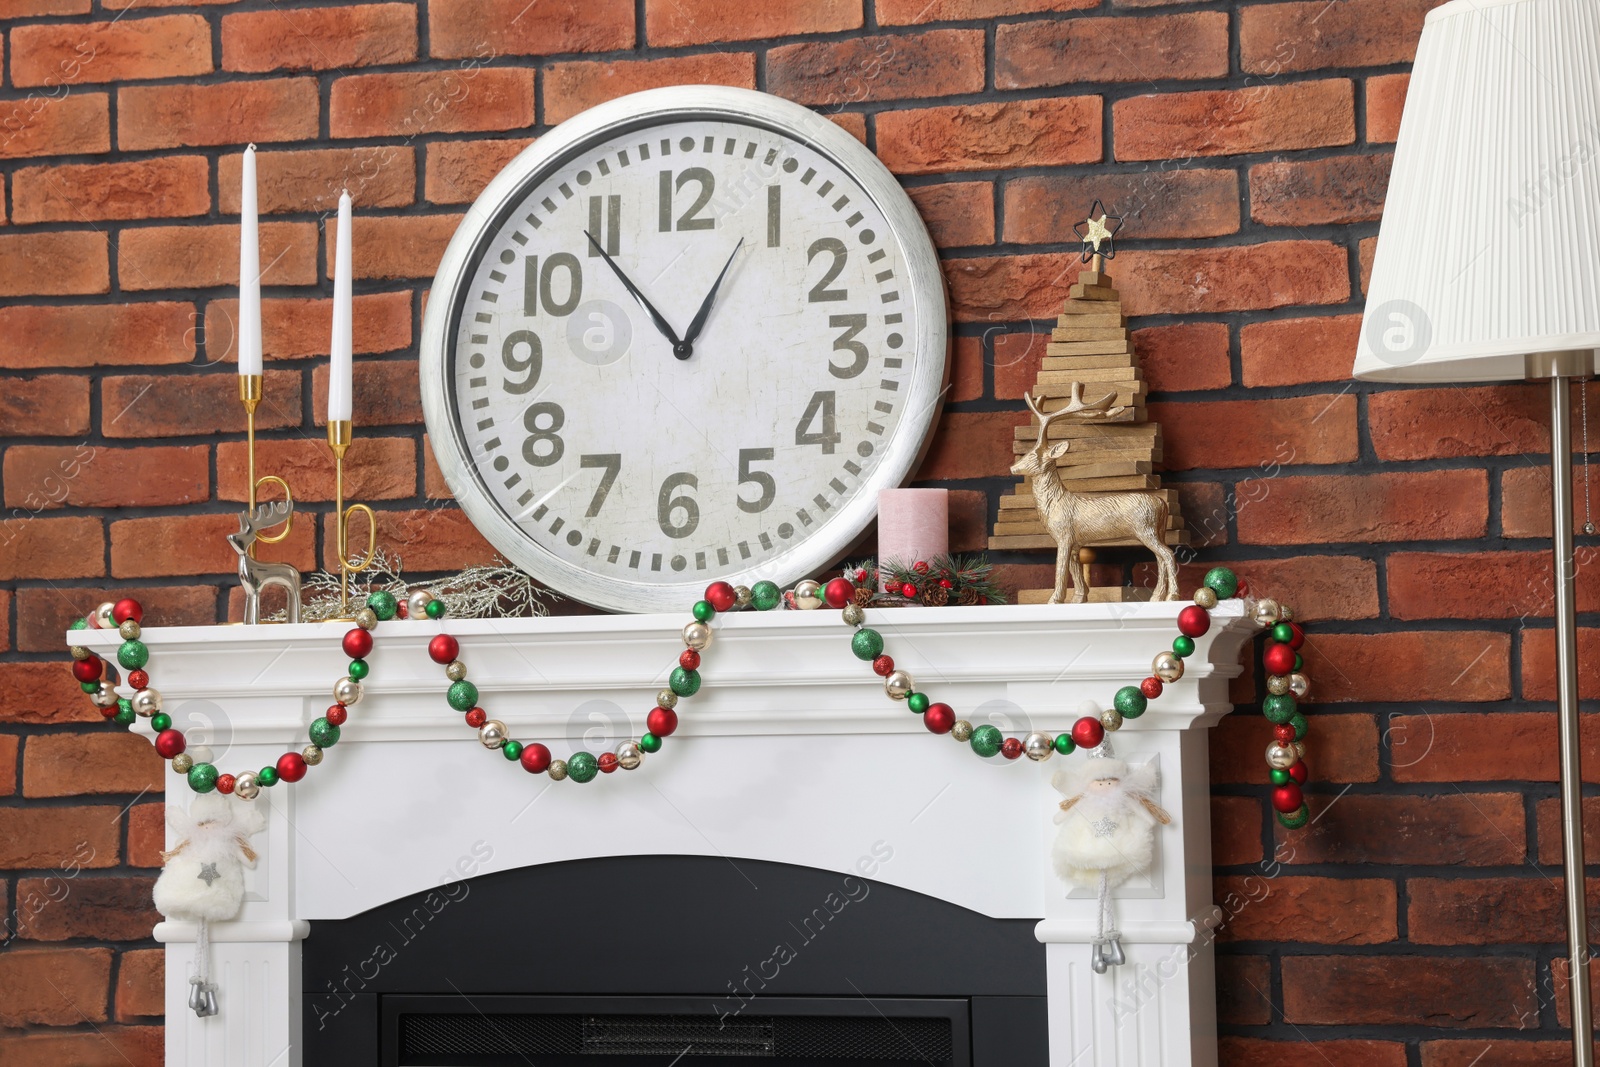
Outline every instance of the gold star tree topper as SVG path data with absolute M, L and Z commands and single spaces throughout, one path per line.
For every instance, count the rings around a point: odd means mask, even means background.
M 1100 269 L 1098 261 L 1112 259 L 1115 255 L 1114 236 L 1120 229 L 1124 217 L 1108 215 L 1100 199 L 1095 199 L 1085 222 L 1074 225 L 1074 231 L 1082 242 L 1082 261 L 1096 260 L 1096 270 Z

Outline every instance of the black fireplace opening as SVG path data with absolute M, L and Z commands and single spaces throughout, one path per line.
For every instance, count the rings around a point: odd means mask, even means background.
M 1048 1061 L 1045 955 L 1030 919 L 997 919 L 868 877 L 779 863 L 711 857 L 651 856 L 598 858 L 488 873 L 399 899 L 344 920 L 314 920 L 302 945 L 304 1067 L 686 1067 L 768 1063 L 775 1067 L 868 1067 L 873 1064 L 926 1064 L 930 1067 L 1045 1067 Z

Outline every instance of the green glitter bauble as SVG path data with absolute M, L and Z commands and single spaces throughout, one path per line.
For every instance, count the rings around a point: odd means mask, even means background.
M 1283 785 L 1288 783 L 1292 780 L 1292 776 L 1287 769 L 1272 768 L 1269 773 L 1271 782 L 1275 785 Z
M 398 609 L 397 600 L 392 593 L 381 590 L 369 594 L 366 601 L 366 606 L 372 610 L 379 620 L 384 621 L 394 619 Z
M 639 740 L 639 746 L 641 750 L 647 753 L 655 753 L 662 747 L 662 739 L 653 733 L 645 733 Z
M 471 710 L 477 704 L 479 697 L 478 688 L 468 680 L 461 680 L 451 684 L 447 692 L 447 700 L 450 706 L 457 711 L 464 712 Z
M 1269 695 L 1262 701 L 1262 713 L 1270 721 L 1276 724 L 1287 723 L 1296 713 L 1297 708 L 1295 698 L 1287 694 L 1281 695 Z
M 218 772 L 215 766 L 209 763 L 195 763 L 187 773 L 187 780 L 191 789 L 198 793 L 206 793 L 211 791 L 215 788 Z
M 1277 813 L 1277 818 L 1281 825 L 1288 829 L 1298 829 L 1306 825 L 1310 818 L 1309 807 L 1303 803 L 1299 810 L 1293 813 Z
M 760 581 L 751 587 L 751 603 L 758 610 L 765 611 L 770 610 L 778 606 L 782 599 L 781 591 L 777 585 L 770 581 Z
M 851 639 L 852 652 L 858 659 L 869 662 L 876 659 L 883 652 L 884 644 L 883 638 L 878 631 L 866 627 L 856 630 Z
M 568 777 L 579 783 L 585 783 L 593 779 L 598 774 L 598 763 L 596 757 L 587 751 L 577 751 L 567 761 L 567 769 Z
M 357 659 L 349 663 L 347 672 L 349 677 L 357 681 L 364 680 L 370 672 L 370 666 L 365 660 Z
M 1148 699 L 1137 686 L 1125 686 L 1118 690 L 1114 697 L 1114 707 L 1126 719 L 1134 719 L 1140 717 L 1145 711 L 1148 705 Z
M 524 747 L 523 744 L 517 741 L 508 739 L 501 747 L 501 751 L 507 760 L 515 761 L 519 759 Z
M 447 608 L 445 603 L 442 599 L 436 598 L 428 602 L 425 608 L 425 614 L 430 619 L 438 619 L 443 617 L 446 613 Z
M 120 714 L 122 712 L 132 713 L 134 711 L 131 699 L 119 697 L 117 700 L 117 705 Z
M 1193 654 L 1195 647 L 1194 639 L 1186 635 L 1180 635 L 1174 639 L 1172 646 L 1174 654 L 1181 658 L 1185 658 Z
M 680 696 L 693 696 L 701 687 L 701 678 L 698 672 L 680 666 L 673 669 L 669 678 L 669 688 L 676 694 Z
M 1063 733 L 1056 736 L 1054 740 L 1054 748 L 1059 754 L 1066 755 L 1070 755 L 1077 747 L 1075 742 L 1069 733 Z
M 271 766 L 267 766 L 260 769 L 257 774 L 257 778 L 258 784 L 264 787 L 270 787 L 276 784 L 279 780 L 279 776 L 275 767 Z
M 118 710 L 113 717 L 113 721 L 120 725 L 132 725 L 138 717 L 131 707 L 127 707 Z
M 1304 714 L 1297 711 L 1289 718 L 1288 723 L 1295 729 L 1295 740 L 1303 740 L 1308 730 L 1308 722 Z
M 171 717 L 165 713 L 158 713 L 152 716 L 150 725 L 154 732 L 159 733 L 170 728 L 172 724 Z
M 714 607 L 706 600 L 700 600 L 695 603 L 692 608 L 692 614 L 695 619 L 703 623 L 709 622 L 715 617 L 716 611 Z
M 920 714 L 926 712 L 931 703 L 930 699 L 926 694 L 915 692 L 911 692 L 907 698 L 908 710 L 913 713 Z
M 331 723 L 324 717 L 319 717 L 313 721 L 309 729 L 309 737 L 312 743 L 322 748 L 332 747 L 339 741 L 341 734 L 341 728 Z
M 1000 752 L 1003 741 L 1003 736 L 1000 730 L 993 725 L 985 724 L 975 728 L 970 739 L 969 743 L 973 751 L 980 756 L 986 758 L 992 757 Z
M 1207 572 L 1203 580 L 1203 584 L 1214 591 L 1219 599 L 1226 599 L 1236 595 L 1238 584 L 1237 576 L 1229 569 L 1225 567 L 1216 567 Z
M 120 665 L 129 670 L 141 669 L 148 663 L 149 655 L 148 649 L 141 640 L 125 640 L 119 648 L 117 656 Z
M 81 617 L 76 619 L 69 625 L 68 629 L 72 631 L 88 629 L 88 621 Z

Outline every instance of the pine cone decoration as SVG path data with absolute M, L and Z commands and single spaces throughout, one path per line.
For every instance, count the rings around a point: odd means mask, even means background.
M 961 590 L 957 598 L 957 604 L 964 606 L 973 606 L 982 602 L 981 596 L 975 589 L 968 588 Z
M 931 584 L 923 590 L 921 598 L 925 605 L 938 607 L 948 605 L 950 598 L 950 591 L 936 584 Z
M 857 585 L 855 589 L 853 598 L 855 603 L 859 606 L 863 608 L 869 607 L 875 595 L 875 591 L 873 587 L 868 585 Z

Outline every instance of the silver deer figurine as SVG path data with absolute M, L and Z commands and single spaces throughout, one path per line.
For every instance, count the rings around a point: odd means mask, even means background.
M 1157 601 L 1177 599 L 1176 560 L 1164 539 L 1168 518 L 1168 505 L 1160 493 L 1132 491 L 1075 494 L 1063 487 L 1055 461 L 1070 449 L 1071 439 L 1048 445 L 1048 426 L 1060 417 L 1101 418 L 1121 413 L 1123 407 L 1109 408 L 1114 393 L 1089 404 L 1082 400 L 1083 383 L 1072 383 L 1068 405 L 1046 414 L 1031 395 L 1025 394 L 1027 405 L 1040 422 L 1036 445 L 1013 464 L 1011 473 L 1031 477 L 1036 510 L 1058 547 L 1051 605 L 1065 601 L 1068 578 L 1074 576 L 1073 603 L 1085 602 L 1088 592 L 1088 564 L 1072 575 L 1079 547 L 1133 538 L 1155 553 L 1160 573 L 1152 598 Z
M 287 594 L 287 618 L 289 623 L 299 623 L 301 613 L 301 574 L 288 563 L 263 563 L 250 557 L 249 548 L 258 539 L 260 531 L 272 528 L 287 520 L 294 510 L 290 501 L 274 501 L 258 505 L 253 514 L 247 510 L 239 513 L 240 532 L 227 536 L 227 541 L 239 556 L 238 576 L 245 593 L 244 623 L 251 626 L 259 622 L 260 592 L 270 585 L 283 585 Z

